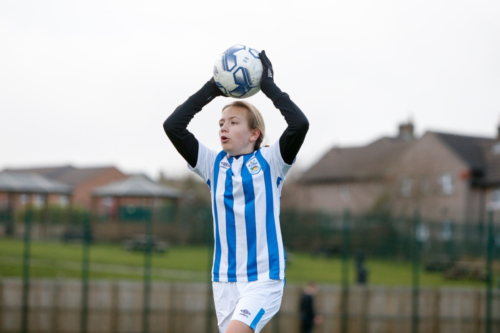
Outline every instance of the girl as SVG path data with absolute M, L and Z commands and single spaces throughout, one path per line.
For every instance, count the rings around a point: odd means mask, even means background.
M 280 306 L 284 287 L 285 256 L 280 229 L 279 216 L 280 195 L 283 182 L 302 144 L 309 127 L 308 120 L 298 107 L 291 101 L 288 95 L 280 90 L 274 82 L 273 67 L 263 50 L 259 55 L 263 66 L 262 91 L 280 111 L 289 125 L 278 141 L 269 147 L 261 147 L 265 134 L 265 125 L 260 112 L 248 102 L 236 101 L 223 108 L 219 124 L 219 135 L 223 151 L 217 152 L 204 146 L 186 128 L 196 113 L 217 96 L 223 96 L 212 78 L 196 93 L 174 111 L 164 124 L 165 132 L 178 151 L 187 162 L 189 168 L 201 176 L 208 185 L 212 196 L 215 249 L 212 274 L 214 300 L 220 333 L 244 333 L 259 332 L 277 312 Z

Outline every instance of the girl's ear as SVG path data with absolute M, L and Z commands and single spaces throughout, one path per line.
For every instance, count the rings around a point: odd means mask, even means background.
M 251 134 L 250 140 L 251 142 L 255 142 L 259 137 L 261 133 L 259 129 L 258 128 L 251 130 L 252 136 Z

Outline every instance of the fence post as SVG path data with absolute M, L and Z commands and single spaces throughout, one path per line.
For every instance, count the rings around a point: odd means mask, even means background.
M 412 241 L 413 245 L 412 266 L 412 312 L 411 333 L 417 333 L 419 329 L 419 296 L 420 290 L 419 286 L 420 270 L 420 237 L 419 233 L 421 230 L 421 221 L 420 212 L 417 208 L 414 212 L 413 223 L 413 234 Z
M 213 310 L 214 304 L 212 292 L 212 269 L 213 251 L 214 253 L 213 244 L 214 240 L 213 233 L 213 227 L 211 222 L 210 224 L 210 214 L 204 209 L 199 209 L 198 216 L 202 221 L 204 228 L 204 236 L 207 247 L 208 252 L 207 263 L 207 284 L 206 288 L 207 292 L 206 311 L 206 322 L 205 333 L 213 333 L 213 320 L 214 312 Z
M 149 333 L 149 325 L 150 303 L 151 277 L 151 273 L 152 249 L 153 245 L 152 238 L 152 223 L 151 218 L 152 212 L 150 212 L 146 218 L 145 224 L 146 234 L 144 260 L 144 270 L 143 305 L 142 332 Z
M 109 332 L 112 333 L 117 333 L 118 331 L 119 308 L 119 285 L 117 281 L 116 281 L 112 283 L 111 292 L 111 301 L 110 318 L 111 316 L 110 323 L 110 328 Z
M 29 295 L 30 283 L 30 257 L 31 235 L 31 226 L 33 215 L 33 210 L 30 204 L 26 209 L 24 219 L 25 224 L 24 237 L 24 244 L 23 267 L 23 279 L 22 302 L 21 325 L 21 333 L 26 333 L 28 330 Z
M 82 284 L 81 305 L 80 328 L 80 333 L 87 333 L 88 316 L 89 282 L 89 272 L 90 250 L 91 235 L 90 224 L 90 219 L 84 216 L 83 223 L 83 231 L 82 254 Z
M 59 333 L 59 313 L 61 309 L 60 304 L 61 284 L 61 280 L 62 279 L 58 278 L 54 281 L 54 290 L 52 300 L 53 304 L 51 316 L 52 328 L 52 333 Z
M 486 278 L 486 318 L 485 333 L 492 333 L 492 299 L 493 277 L 492 264 L 493 260 L 494 250 L 494 243 L 493 216 L 493 210 L 489 210 L 488 214 L 487 237 L 487 254 L 486 269 L 487 273 Z
M 4 306 L 4 300 L 3 295 L 4 285 L 3 280 L 0 279 L 0 332 L 4 331 L 3 330 L 3 326 Z
M 347 209 L 343 214 L 342 223 L 342 259 L 341 282 L 342 286 L 341 297 L 341 333 L 348 333 L 348 310 L 349 288 L 349 260 L 350 238 L 350 213 Z
M 9 237 L 14 236 L 15 232 L 15 193 L 11 192 L 9 193 L 8 194 L 8 210 L 7 219 L 5 227 L 5 235 Z
M 449 239 L 446 243 L 446 251 L 450 259 L 453 260 L 457 257 L 455 252 L 456 252 L 454 241 L 456 232 L 456 224 L 450 222 L 449 225 L 450 230 L 449 231 Z

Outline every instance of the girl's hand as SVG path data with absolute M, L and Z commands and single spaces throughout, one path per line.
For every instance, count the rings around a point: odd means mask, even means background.
M 214 92 L 213 95 L 214 98 L 218 96 L 228 97 L 218 88 L 215 82 L 214 77 L 212 77 L 208 82 L 212 84 L 213 92 Z
M 262 63 L 263 67 L 263 72 L 261 81 L 263 82 L 267 80 L 270 80 L 274 82 L 274 72 L 272 66 L 272 65 L 264 50 L 263 51 L 259 53 L 259 57 Z

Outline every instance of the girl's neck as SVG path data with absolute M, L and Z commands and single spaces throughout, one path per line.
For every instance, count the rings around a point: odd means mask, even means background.
M 247 148 L 240 151 L 234 152 L 227 152 L 230 157 L 233 157 L 247 155 L 253 153 L 255 150 L 255 146 L 251 146 L 253 147 L 247 147 Z

